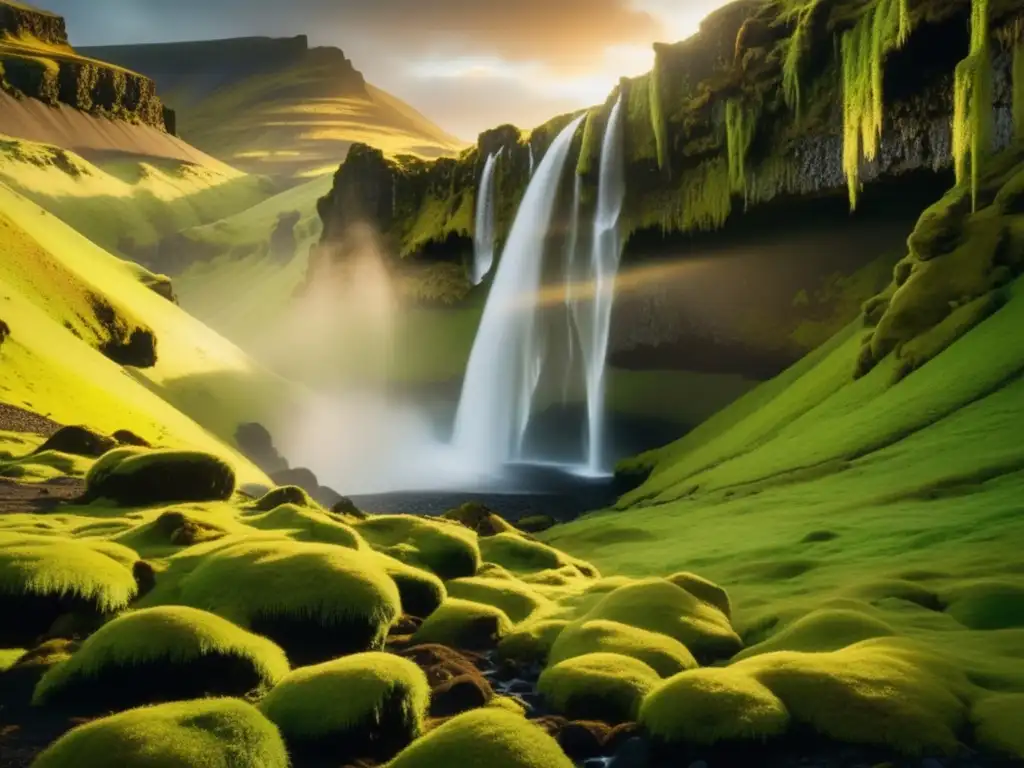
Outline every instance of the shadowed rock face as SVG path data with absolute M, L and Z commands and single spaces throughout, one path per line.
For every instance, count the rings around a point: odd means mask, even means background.
M 54 14 L 22 6 L 9 5 L 5 2 L 0 2 L 0 32 L 7 32 L 13 37 L 32 37 L 49 44 L 58 45 L 67 45 L 69 40 L 64 19 Z

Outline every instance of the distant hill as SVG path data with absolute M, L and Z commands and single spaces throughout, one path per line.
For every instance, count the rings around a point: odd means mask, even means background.
M 428 158 L 453 153 L 462 144 L 408 105 L 367 83 L 340 49 L 309 47 L 306 36 L 285 39 L 251 38 L 159 44 L 96 47 L 83 50 L 87 54 L 145 74 L 155 81 L 165 101 L 177 112 L 177 132 L 195 146 L 242 170 L 280 177 L 310 177 L 337 167 L 354 141 L 372 144 L 390 154 L 413 154 Z

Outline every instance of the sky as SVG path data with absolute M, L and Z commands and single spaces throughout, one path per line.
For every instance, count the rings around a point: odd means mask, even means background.
M 483 130 L 507 122 L 530 128 L 560 113 L 602 102 L 621 76 L 635 76 L 651 69 L 654 42 L 675 42 L 695 33 L 701 19 L 728 0 L 172 0 L 40 0 L 37 4 L 66 17 L 72 44 L 81 46 L 203 39 L 256 35 L 278 36 L 309 35 L 311 44 L 341 47 L 369 82 L 407 101 L 452 134 L 471 141 Z

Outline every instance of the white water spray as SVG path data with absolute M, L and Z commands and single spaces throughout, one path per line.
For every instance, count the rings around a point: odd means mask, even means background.
M 570 215 L 569 236 L 566 248 L 564 269 L 565 277 L 565 294 L 567 341 L 567 350 L 562 398 L 564 403 L 568 403 L 575 359 L 575 350 L 578 343 L 576 317 L 578 304 L 574 300 L 573 287 L 578 277 L 579 268 L 577 254 L 579 247 L 580 210 L 582 194 L 582 176 L 576 174 L 574 181 L 572 209 Z
M 593 286 L 593 299 L 576 312 L 584 361 L 587 395 L 588 440 L 587 445 L 587 468 L 592 473 L 598 474 L 604 471 L 605 393 L 611 314 L 614 301 L 614 285 L 620 262 L 622 245 L 618 226 L 625 195 L 625 176 L 621 113 L 622 101 L 621 95 L 610 113 L 602 147 L 597 207 L 595 215 L 592 250 L 588 277 Z
M 489 154 L 485 162 L 477 196 L 474 247 L 474 260 L 472 280 L 475 286 L 481 283 L 493 267 L 495 240 L 495 165 L 504 150 L 504 147 L 496 153 Z
M 580 117 L 567 126 L 556 138 L 537 169 L 522 200 L 497 270 L 471 354 L 456 418 L 453 441 L 466 460 L 483 471 L 493 472 L 517 456 L 526 427 L 543 357 L 536 327 L 537 305 L 543 255 L 562 175 L 574 135 L 582 121 Z

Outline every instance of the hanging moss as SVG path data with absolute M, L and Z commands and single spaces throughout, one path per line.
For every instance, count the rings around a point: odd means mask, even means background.
M 1016 139 L 1024 139 L 1024 23 L 1018 21 L 1014 26 L 1012 77 L 1013 97 L 1013 115 Z
M 590 173 L 597 155 L 600 151 L 600 130 L 596 123 L 599 118 L 600 109 L 592 109 L 588 113 L 585 121 L 581 147 L 577 165 L 577 174 L 582 176 Z
M 859 172 L 862 159 L 872 161 L 877 157 L 882 131 L 884 111 L 883 81 L 885 56 L 903 45 L 909 37 L 911 28 L 908 0 L 877 0 L 852 29 L 843 35 L 841 49 L 843 93 L 844 141 L 843 163 L 849 189 L 851 209 L 856 209 L 860 188 Z
M 737 193 L 742 192 L 746 198 L 748 179 L 746 161 L 756 131 L 760 108 L 737 99 L 730 99 L 726 105 L 726 124 L 728 171 L 731 191 Z
M 956 67 L 955 78 L 953 133 L 953 155 L 958 184 L 966 183 L 969 172 L 972 194 L 972 207 L 977 209 L 977 196 L 983 158 L 991 151 L 993 131 L 993 77 L 988 23 L 989 17 L 989 0 L 972 0 L 972 29 L 970 54 Z
M 811 0 L 805 4 L 791 6 L 785 15 L 794 20 L 794 30 L 789 42 L 783 62 L 783 93 L 787 106 L 800 118 L 802 111 L 802 70 L 811 32 L 811 22 L 815 11 L 821 0 Z
M 627 162 L 632 163 L 659 159 L 659 147 L 654 126 L 651 81 L 653 75 L 647 74 L 631 81 L 626 92 L 626 124 Z
M 648 79 L 650 117 L 655 139 L 657 158 L 659 169 L 665 169 L 667 164 L 668 135 L 667 124 L 664 108 L 662 92 L 662 77 L 659 58 L 656 54 L 655 63 Z

